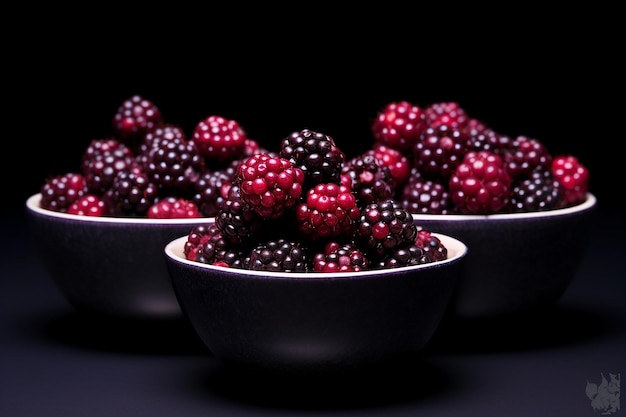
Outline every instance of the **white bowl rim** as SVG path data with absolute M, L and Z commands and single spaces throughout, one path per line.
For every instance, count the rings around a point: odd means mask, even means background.
M 438 233 L 431 233 L 440 239 L 443 244 L 448 250 L 448 258 L 444 260 L 418 265 L 394 268 L 376 269 L 350 273 L 342 272 L 330 273 L 332 272 L 272 272 L 248 270 L 222 267 L 189 260 L 184 257 L 183 252 L 184 245 L 189 235 L 184 235 L 169 242 L 164 249 L 165 255 L 176 262 L 203 269 L 210 271 L 218 271 L 244 277 L 257 277 L 271 279 L 280 278 L 313 279 L 317 280 L 330 279 L 353 279 L 379 276 L 399 272 L 434 268 L 448 264 L 457 261 L 468 253 L 468 247 L 461 241 L 450 236 Z
M 65 213 L 57 212 L 40 207 L 41 193 L 37 193 L 30 196 L 26 201 L 27 208 L 33 212 L 50 217 L 88 223 L 132 224 L 159 224 L 174 225 L 195 224 L 214 221 L 214 217 L 185 218 L 163 219 L 156 219 L 137 217 L 88 216 L 84 216 Z
M 585 201 L 576 205 L 560 209 L 548 210 L 532 212 L 518 213 L 504 213 L 484 215 L 458 214 L 429 214 L 411 213 L 414 219 L 420 221 L 430 221 L 434 220 L 439 221 L 457 221 L 480 220 L 516 220 L 538 218 L 544 218 L 564 216 L 585 211 L 595 206 L 597 199 L 593 194 L 587 193 Z

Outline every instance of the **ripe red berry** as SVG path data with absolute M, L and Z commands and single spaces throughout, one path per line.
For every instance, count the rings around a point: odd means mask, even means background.
M 196 146 L 199 153 L 207 159 L 217 161 L 230 161 L 244 156 L 247 150 L 247 134 L 236 120 L 231 120 L 221 116 L 216 115 L 212 115 L 198 122 L 193 132 L 192 140 Z
M 578 204 L 585 200 L 588 189 L 589 177 L 589 171 L 577 158 L 571 155 L 558 156 L 553 159 L 551 167 L 552 174 L 561 185 L 563 190 L 563 197 L 566 205 L 573 205 Z
M 103 200 L 99 197 L 95 195 L 91 194 L 87 194 L 74 201 L 67 210 L 68 214 L 71 214 L 85 216 L 98 217 L 102 217 L 105 213 L 105 204 Z
M 461 213 L 470 214 L 491 214 L 505 210 L 508 206 L 512 185 L 512 180 L 505 167 L 502 158 L 498 155 L 489 151 L 482 151 L 478 152 L 469 152 L 465 157 L 462 163 L 458 165 L 448 184 L 452 201 Z

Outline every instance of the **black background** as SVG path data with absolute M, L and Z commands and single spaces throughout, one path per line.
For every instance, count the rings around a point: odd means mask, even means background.
M 610 10 L 573 9 L 550 12 L 516 7 L 507 12 L 457 9 L 411 12 L 396 6 L 343 14 L 335 10 L 309 10 L 280 17 L 270 10 L 194 10 L 180 14 L 163 9 L 155 15 L 105 8 L 75 17 L 58 9 L 25 15 L 19 31 L 9 37 L 5 84 L 7 92 L 5 125 L 11 133 L 4 141 L 4 176 L 13 201 L 20 210 L 26 197 L 38 191 L 47 177 L 77 170 L 80 156 L 90 140 L 110 135 L 113 115 L 124 100 L 137 93 L 155 102 L 168 122 L 179 124 L 189 136 L 198 121 L 215 113 L 238 121 L 251 137 L 272 149 L 290 132 L 308 128 L 328 133 L 349 156 L 372 146 L 370 125 L 377 112 L 390 101 L 407 100 L 423 106 L 436 102 L 457 101 L 470 115 L 511 136 L 522 134 L 542 140 L 553 154 L 573 154 L 591 170 L 590 189 L 604 202 L 613 198 L 612 171 L 618 161 L 623 135 L 623 84 L 621 77 L 619 27 L 611 24 L 615 14 Z

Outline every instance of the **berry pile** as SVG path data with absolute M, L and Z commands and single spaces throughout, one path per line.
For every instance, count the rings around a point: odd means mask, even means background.
M 397 172 L 393 197 L 413 213 L 428 214 L 476 214 L 517 213 L 557 209 L 580 204 L 585 200 L 589 185 L 589 171 L 577 158 L 571 155 L 552 155 L 540 140 L 526 136 L 510 137 L 495 130 L 483 121 L 473 118 L 456 102 L 435 103 L 424 107 L 406 101 L 390 102 L 379 111 L 371 125 L 374 142 L 373 148 L 380 153 L 401 153 L 402 157 L 387 158 L 389 167 Z
M 191 138 L 177 125 L 166 121 L 158 107 L 152 102 L 136 94 L 124 101 L 113 116 L 110 136 L 91 140 L 82 155 L 78 171 L 59 175 L 46 179 L 40 190 L 42 195 L 40 207 L 55 211 L 79 215 L 95 216 L 151 218 L 192 218 L 213 217 L 227 194 L 235 168 L 242 159 L 260 150 L 258 143 L 249 138 L 237 121 L 226 119 L 220 116 L 210 116 L 198 122 Z
M 41 189 L 41 208 L 78 215 L 148 218 L 216 218 L 214 223 L 199 225 L 189 233 L 184 255 L 190 260 L 236 268 L 272 271 L 344 272 L 422 264 L 447 258 L 447 251 L 437 237 L 415 224 L 412 214 L 490 214 L 552 210 L 582 203 L 588 190 L 589 172 L 573 155 L 552 155 L 538 139 L 525 136 L 508 137 L 469 115 L 457 102 L 445 102 L 422 106 L 404 101 L 388 103 L 371 122 L 372 148 L 349 159 L 330 136 L 309 129 L 293 132 L 278 142 L 278 150 L 267 150 L 249 136 L 239 123 L 214 114 L 198 122 L 190 137 L 177 125 L 166 121 L 157 105 L 139 95 L 125 100 L 112 118 L 112 135 L 91 141 L 83 153 L 78 170 L 47 179 Z

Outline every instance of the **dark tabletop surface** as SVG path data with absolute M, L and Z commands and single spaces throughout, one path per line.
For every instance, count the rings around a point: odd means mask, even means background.
M 398 369 L 331 378 L 300 378 L 242 374 L 223 367 L 202 344 L 185 320 L 162 323 L 139 323 L 89 319 L 74 311 L 60 295 L 32 250 L 21 213 L 5 216 L 2 236 L 3 254 L 0 288 L 0 415 L 9 417 L 34 416 L 251 416 L 283 415 L 488 416 L 593 416 L 607 410 L 595 407 L 586 393 L 587 384 L 601 385 L 603 375 L 608 381 L 611 374 L 622 375 L 626 367 L 626 283 L 623 271 L 624 225 L 617 211 L 600 205 L 594 224 L 589 250 L 573 283 L 553 309 L 536 316 L 442 326 L 415 362 Z

